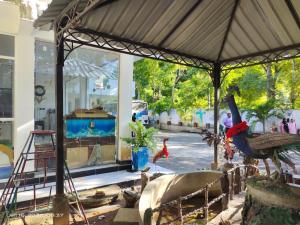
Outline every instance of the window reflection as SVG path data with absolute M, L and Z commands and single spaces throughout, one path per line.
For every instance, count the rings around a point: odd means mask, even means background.
M 14 57 L 15 52 L 14 45 L 14 36 L 8 35 L 0 34 L 0 55 L 5 56 Z
M 12 127 L 12 122 L 10 121 L 0 121 L 0 179 L 7 178 L 8 178 L 12 171 L 13 167 L 13 154 Z
M 13 127 L 12 123 L 13 119 L 13 90 L 14 68 L 14 60 L 3 58 L 6 57 L 14 57 L 14 36 L 0 34 L 0 54 L 2 58 L 0 58 L 0 179 L 7 178 L 9 177 L 12 171 L 13 167 L 13 160 L 14 156 L 13 149 L 13 130 L 12 132 Z
M 0 118 L 11 118 L 13 113 L 12 106 L 13 100 L 12 102 L 13 90 L 13 78 L 14 64 L 13 60 L 1 59 L 0 60 L 0 100 L 1 98 L 0 105 Z
M 119 59 L 117 54 L 80 48 L 73 51 L 65 62 L 64 69 L 64 101 L 66 158 L 70 168 L 78 168 L 96 165 L 104 163 L 115 162 L 116 138 L 116 124 L 118 105 L 118 89 L 119 67 Z M 55 72 L 54 51 L 54 45 L 46 42 L 36 41 L 36 67 L 35 82 L 36 88 L 35 99 L 35 124 L 38 129 L 55 129 L 55 83 L 54 76 Z

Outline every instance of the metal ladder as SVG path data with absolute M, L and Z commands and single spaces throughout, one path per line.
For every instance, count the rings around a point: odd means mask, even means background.
M 18 194 L 22 192 L 33 191 L 33 209 L 30 211 L 38 211 L 37 204 L 36 191 L 42 189 L 49 189 L 48 208 L 49 209 L 51 205 L 51 197 L 52 189 L 55 185 L 51 185 L 47 181 L 47 174 L 48 170 L 46 161 L 50 159 L 49 157 L 38 157 L 32 149 L 32 145 L 35 137 L 42 137 L 49 136 L 51 140 L 51 149 L 48 149 L 53 151 L 53 157 L 55 154 L 55 146 L 54 141 L 55 131 L 47 130 L 38 130 L 34 131 L 31 131 L 28 137 L 17 161 L 1 195 L 0 202 L 0 224 L 4 224 L 8 222 L 12 214 L 12 212 L 17 211 L 17 200 Z M 76 190 L 69 170 L 66 161 L 65 163 L 65 171 L 64 178 L 67 185 L 65 185 L 66 194 L 72 195 L 76 200 L 76 204 L 77 208 L 71 205 L 70 206 L 72 213 L 77 213 L 87 225 L 90 225 L 85 214 L 84 209 L 79 199 L 78 194 Z M 33 161 L 37 164 L 42 159 L 44 163 L 44 169 L 43 184 L 36 184 L 35 181 L 29 183 L 30 180 L 35 179 L 28 177 L 29 174 L 33 175 L 36 170 L 28 172 L 28 171 L 25 172 L 26 165 L 29 161 Z

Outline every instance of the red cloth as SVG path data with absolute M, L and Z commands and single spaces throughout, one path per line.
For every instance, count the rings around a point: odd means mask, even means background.
M 227 138 L 231 138 L 236 135 L 242 132 L 247 130 L 248 129 L 248 125 L 247 125 L 246 121 L 244 121 L 240 123 L 235 125 L 227 131 L 226 136 Z
M 169 154 L 169 152 L 168 152 L 166 144 L 164 143 L 163 149 L 161 151 L 157 152 L 153 158 L 153 163 L 154 163 L 159 159 L 163 157 L 164 157 L 168 158 Z
M 167 149 L 166 145 L 164 145 L 163 150 L 165 157 L 168 158 L 169 154 L 168 150 Z

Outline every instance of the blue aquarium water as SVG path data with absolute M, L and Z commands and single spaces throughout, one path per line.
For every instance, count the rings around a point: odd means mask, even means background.
M 10 176 L 13 169 L 13 167 L 11 166 L 3 166 L 5 167 L 0 167 L 0 179 L 4 179 L 9 177 Z
M 67 119 L 66 122 L 66 137 L 69 138 L 76 138 L 95 137 L 103 137 L 114 136 L 115 134 L 115 119 Z

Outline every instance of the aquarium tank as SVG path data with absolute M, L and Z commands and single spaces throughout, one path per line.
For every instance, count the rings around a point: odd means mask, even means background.
M 85 119 L 82 118 L 78 119 L 67 119 L 66 122 L 66 138 L 80 138 L 99 137 L 104 137 L 115 136 L 115 119 Z

